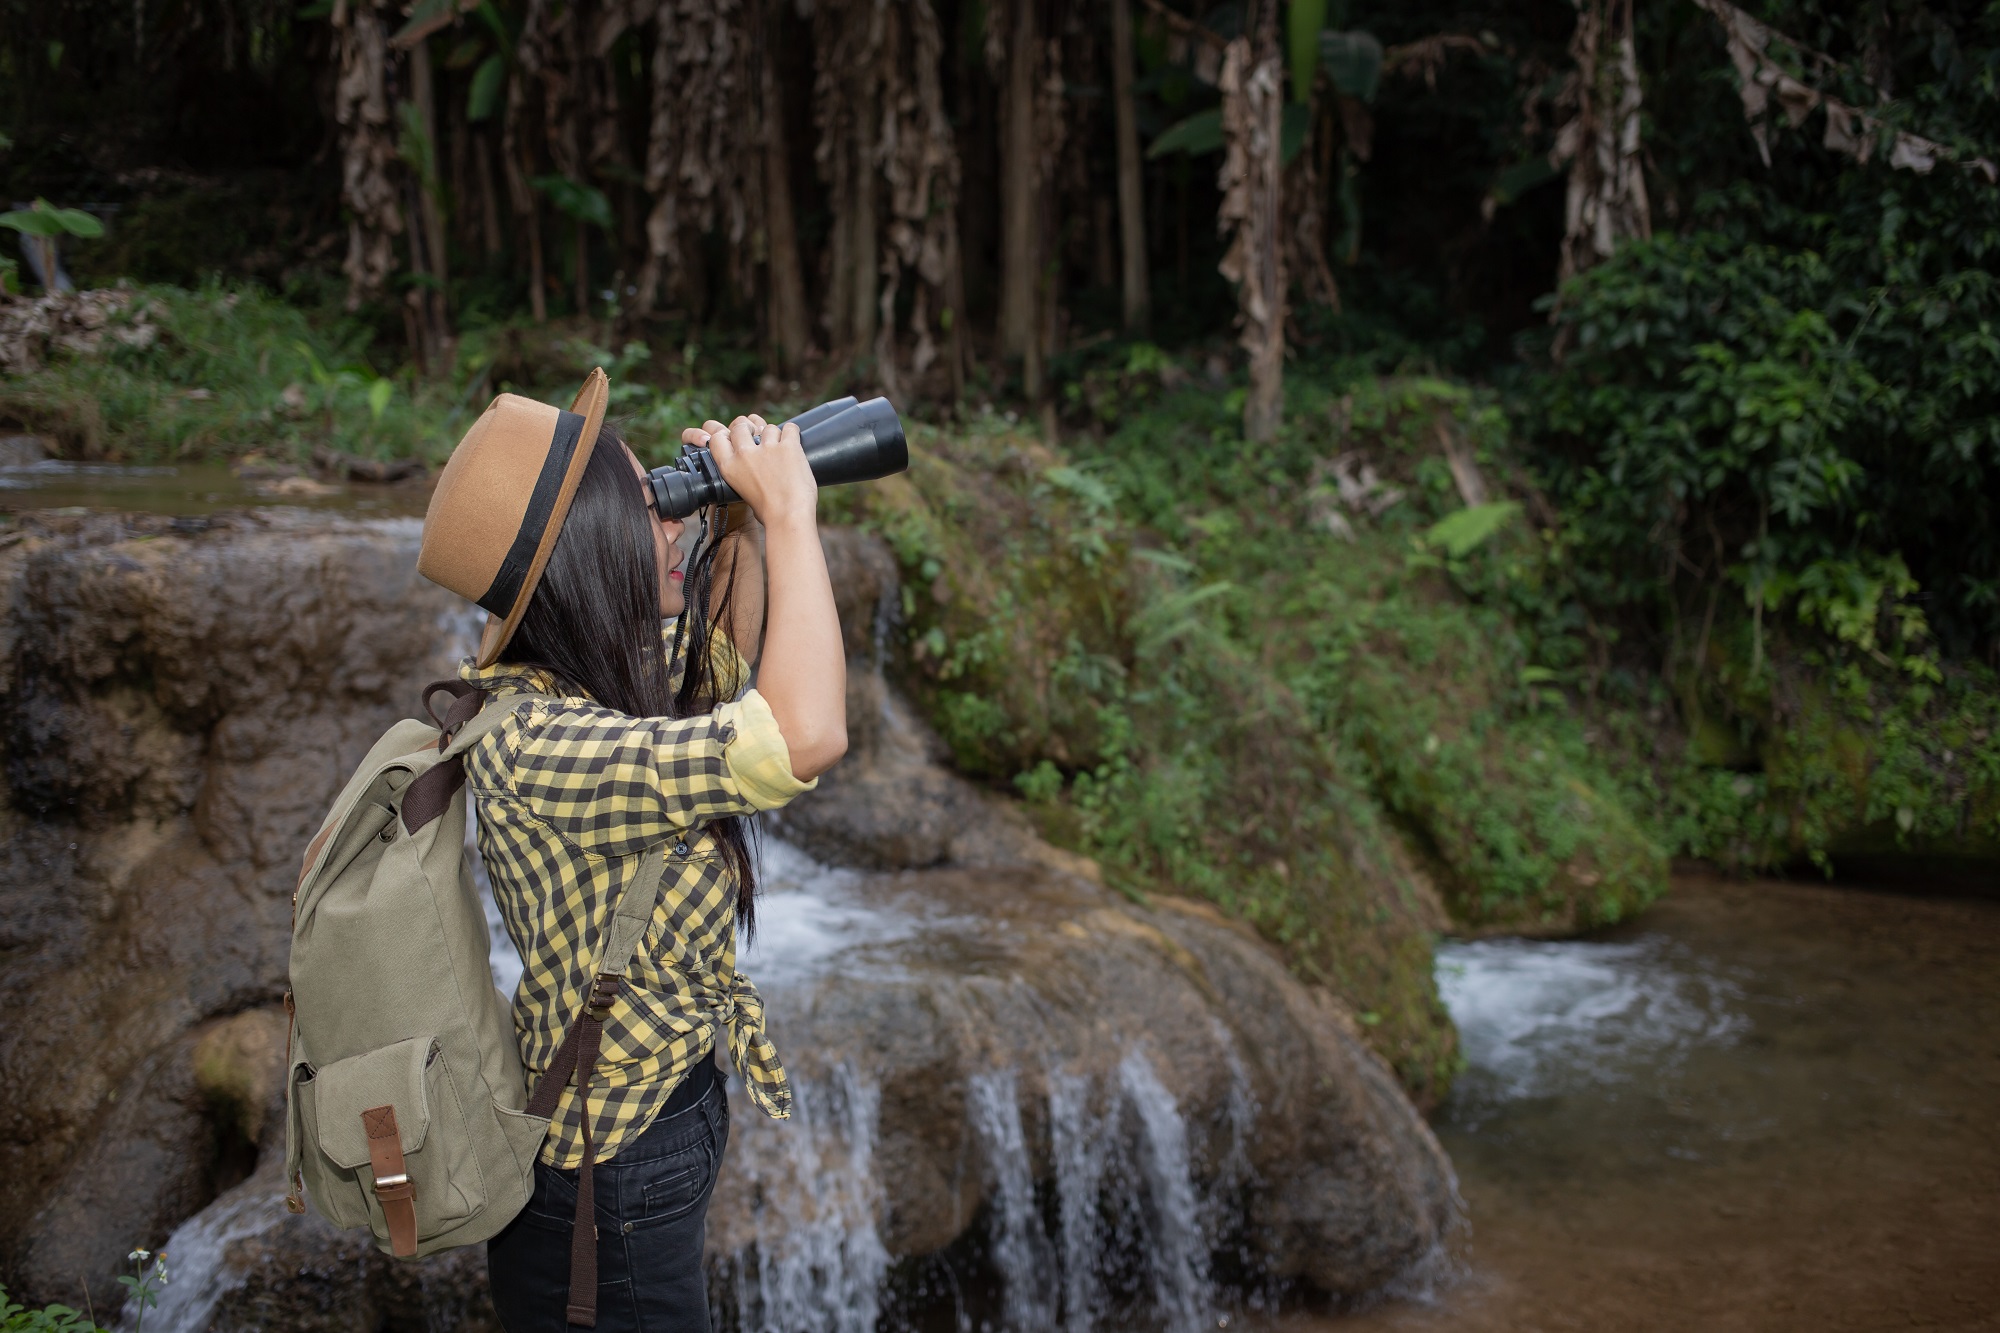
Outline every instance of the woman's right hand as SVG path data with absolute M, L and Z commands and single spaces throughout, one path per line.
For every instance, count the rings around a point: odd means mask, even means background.
M 708 448 L 724 480 L 749 504 L 767 529 L 815 518 L 818 485 L 806 460 L 798 428 L 789 423 L 776 430 L 755 414 L 738 417 L 727 427 L 711 419 L 702 428 L 683 431 L 683 443 Z

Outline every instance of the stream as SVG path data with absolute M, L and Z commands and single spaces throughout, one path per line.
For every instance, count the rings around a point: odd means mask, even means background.
M 1459 1172 L 1473 1227 L 1453 1278 L 1340 1317 L 1299 1311 L 1252 1325 L 1268 1333 L 1483 1330 L 1843 1330 L 2000 1328 L 2000 993 L 2000 902 L 1911 897 L 1844 887 L 1680 876 L 1670 896 L 1627 925 L 1574 942 L 1482 941 L 1440 949 L 1439 982 L 1463 1036 L 1469 1065 L 1435 1123 Z

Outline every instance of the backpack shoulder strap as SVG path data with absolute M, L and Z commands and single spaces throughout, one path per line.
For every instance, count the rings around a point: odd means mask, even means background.
M 604 1024 L 651 918 L 664 875 L 666 843 L 664 839 L 642 853 L 638 874 L 622 892 L 599 953 L 598 966 L 583 1014 L 571 1026 L 549 1069 L 536 1085 L 526 1114 L 552 1119 L 562 1090 L 575 1076 L 584 1161 L 578 1173 L 567 1318 L 568 1323 L 595 1326 L 598 1279 L 594 1200 L 595 1147 L 588 1097 Z
M 455 700 L 442 720 L 438 741 L 441 757 L 409 786 L 401 803 L 402 821 L 412 835 L 444 813 L 465 780 L 463 755 L 478 741 L 505 723 L 520 704 L 535 700 L 553 700 L 557 696 L 528 692 L 512 692 L 494 697 L 481 690 L 453 691 Z M 429 712 L 432 693 L 462 684 L 456 681 L 435 683 L 425 691 L 425 708 Z

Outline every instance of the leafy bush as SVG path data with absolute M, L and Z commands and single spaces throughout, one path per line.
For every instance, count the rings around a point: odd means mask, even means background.
M 57 1304 L 38 1309 L 29 1309 L 9 1299 L 4 1286 L 0 1286 L 0 1333 L 106 1333 L 82 1312 Z

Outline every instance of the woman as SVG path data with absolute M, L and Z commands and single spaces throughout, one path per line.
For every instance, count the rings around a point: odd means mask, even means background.
M 570 1282 L 588 1283 L 590 1245 L 571 1253 L 585 1143 L 595 1164 L 595 1327 L 602 1333 L 708 1330 L 702 1255 L 705 1211 L 727 1137 L 727 1103 L 712 1052 L 721 1038 L 753 1104 L 778 1119 L 789 1115 L 791 1094 L 751 984 L 734 972 L 737 931 L 751 928 L 755 888 L 743 819 L 806 792 L 846 749 L 844 651 L 815 521 L 816 487 L 794 427 L 775 430 L 755 415 L 684 432 L 684 442 L 705 446 L 749 509 L 698 556 L 694 580 L 717 591 L 691 597 L 681 566 L 682 522 L 655 517 L 641 464 L 602 420 L 609 382 L 595 371 L 569 413 L 503 394 L 467 434 L 442 475 L 426 523 L 421 572 L 484 605 L 492 619 L 460 677 L 498 695 L 534 695 L 468 753 L 466 773 L 479 807 L 479 843 L 505 923 L 526 964 L 515 1002 L 516 1030 L 532 1087 L 583 1014 L 611 914 L 625 892 L 655 901 L 650 925 L 602 1024 L 601 1050 L 589 1067 L 587 1109 L 569 1084 L 556 1105 L 528 1209 L 488 1245 L 493 1302 L 508 1333 L 551 1333 L 591 1319 L 590 1300 Z M 757 688 L 738 695 L 757 647 L 769 604 Z M 665 854 L 659 885 L 638 881 Z

